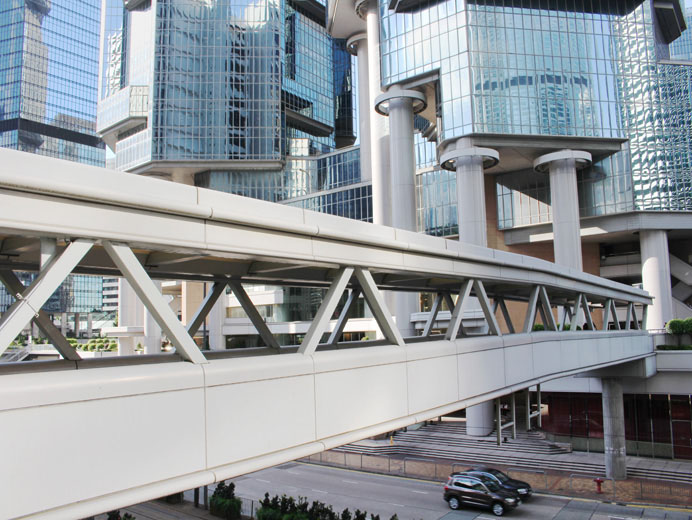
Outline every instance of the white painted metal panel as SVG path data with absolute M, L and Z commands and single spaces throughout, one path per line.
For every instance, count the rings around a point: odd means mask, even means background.
M 318 439 L 332 436 L 382 423 L 408 415 L 406 366 L 405 362 L 389 365 L 382 365 L 353 369 L 319 373 L 315 377 L 316 429 Z
M 0 474 L 0 501 L 3 518 L 10 518 L 132 488 L 154 482 L 203 470 L 205 466 L 204 409 L 204 391 L 200 389 L 188 390 L 77 402 L 59 405 L 24 408 L 0 413 L 0 427 L 4 446 L 17 449 L 4 449 Z M 44 391 L 51 393 L 51 386 L 44 386 Z
M 205 380 L 207 387 L 286 377 L 290 377 L 313 374 L 313 363 L 312 359 L 301 354 L 291 353 L 265 356 L 250 357 L 216 360 L 204 366 Z
M 18 408 L 35 407 L 139 395 L 192 389 L 204 387 L 204 379 L 201 369 L 189 363 L 163 363 L 91 369 L 52 371 L 1 375 L 0 380 L 0 411 Z
M 409 413 L 417 413 L 436 408 L 442 403 L 452 403 L 459 400 L 458 376 L 456 358 L 453 354 L 447 356 L 413 361 L 409 361 L 407 370 L 408 380 L 408 391 Z
M 529 344 L 515 347 L 507 349 L 503 349 L 504 357 L 505 381 L 506 385 L 514 385 L 523 381 L 527 381 L 533 379 L 535 375 L 533 371 L 533 346 Z
M 14 233 L 24 230 L 28 234 L 42 233 L 46 236 L 56 237 L 73 236 L 85 238 L 104 238 L 112 240 L 145 243 L 150 246 L 177 243 L 180 248 L 197 248 L 204 247 L 204 228 L 203 221 L 182 216 L 167 215 L 115 207 L 102 204 L 53 198 L 39 195 L 0 190 L 0 230 Z M 40 212 L 34 204 L 27 204 L 28 199 L 40 205 Z
M 504 352 L 502 348 L 458 355 L 459 393 L 462 399 L 482 394 L 506 386 L 504 375 L 505 375 Z
M 210 468 L 259 456 L 315 441 L 315 401 L 313 375 L 307 376 L 281 377 L 257 381 L 215 386 L 207 389 L 206 413 L 208 446 L 207 451 L 208 463 Z
M 210 249 L 220 252 L 236 253 L 244 256 L 251 255 L 270 255 L 276 258 L 284 258 L 312 260 L 313 256 L 311 238 L 304 236 L 272 231 L 243 227 L 235 225 L 209 221 L 205 227 L 207 244 Z

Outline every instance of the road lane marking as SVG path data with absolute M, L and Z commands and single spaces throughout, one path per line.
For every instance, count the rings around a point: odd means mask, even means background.
M 261 479 L 257 478 L 259 479 L 255 479 L 258 481 L 264 483 L 270 483 L 270 481 Z
M 360 483 L 356 481 L 346 480 L 342 480 L 342 482 L 352 484 L 358 484 Z
M 388 505 L 391 505 L 397 507 L 405 507 L 404 505 L 395 503 L 388 503 Z
M 423 494 L 427 494 L 429 493 L 425 491 L 411 490 L 409 491 L 413 493 Z
M 312 489 L 313 492 L 328 494 L 328 491 L 325 491 L 316 489 Z

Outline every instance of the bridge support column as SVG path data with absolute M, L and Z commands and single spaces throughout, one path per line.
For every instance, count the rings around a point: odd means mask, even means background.
M 666 230 L 640 230 L 640 242 L 643 289 L 649 292 L 654 297 L 653 304 L 648 306 L 645 327 L 649 329 L 663 329 L 668 321 L 673 318 L 673 312 L 670 265 L 667 234 Z
M 602 378 L 602 394 L 603 416 L 604 442 L 606 477 L 616 479 L 627 479 L 627 473 L 623 392 L 620 378 Z

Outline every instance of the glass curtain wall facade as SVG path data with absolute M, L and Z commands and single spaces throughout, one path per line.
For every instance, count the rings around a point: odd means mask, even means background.
M 430 73 L 439 73 L 437 120 L 440 142 L 469 135 L 544 136 L 572 136 L 580 138 L 627 139 L 624 150 L 594 164 L 578 175 L 580 212 L 582 216 L 605 215 L 637 210 L 692 210 L 690 191 L 690 129 L 692 68 L 684 63 L 670 63 L 668 45 L 661 43 L 652 2 L 601 0 L 586 3 L 567 0 L 552 7 L 536 2 L 491 0 L 475 1 L 451 0 L 418 4 L 411 12 L 394 12 L 386 0 L 380 0 L 382 79 L 387 86 Z M 500 229 L 551 221 L 549 188 L 546 177 L 530 170 L 497 176 L 498 218 Z M 419 229 L 437 234 L 440 229 L 453 229 L 455 216 L 446 209 L 451 202 L 444 191 L 438 201 L 430 196 L 427 179 L 442 174 L 426 172 L 418 182 L 420 200 L 427 204 L 419 210 Z M 430 166 L 424 154 L 417 153 L 419 172 Z M 671 56 L 685 54 L 682 40 Z M 453 177 L 450 195 L 455 193 Z M 446 212 L 449 220 L 441 221 Z
M 96 0 L 4 0 L 0 6 L 0 38 L 3 50 L 0 60 L 0 83 L 3 87 L 0 93 L 0 146 L 94 165 L 103 165 L 105 160 L 104 147 L 95 131 L 98 71 L 98 42 L 100 14 L 100 2 Z
M 0 147 L 13 149 L 98 166 L 105 165 L 105 147 L 96 133 L 100 0 L 4 0 L 0 5 L 0 43 L 3 49 L 0 62 Z M 43 309 L 49 312 L 91 312 L 102 308 L 102 281 L 98 277 L 71 275 L 49 300 Z M 15 298 L 0 286 L 0 313 L 5 312 Z M 34 279 L 34 274 L 20 273 L 21 282 L 28 284 Z

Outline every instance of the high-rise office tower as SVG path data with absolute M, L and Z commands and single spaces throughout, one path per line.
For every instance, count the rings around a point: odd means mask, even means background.
M 117 169 L 271 201 L 282 202 L 363 220 L 371 220 L 369 184 L 361 182 L 358 150 L 352 147 L 355 139 L 351 60 L 344 41 L 335 40 L 325 31 L 326 8 L 320 1 L 264 0 L 260 2 L 176 0 L 103 0 L 101 73 L 98 130 L 114 154 L 113 164 Z M 320 300 L 320 291 L 255 287 L 250 296 L 256 301 L 262 301 L 260 311 L 272 324 L 272 330 L 292 341 L 307 330 L 308 323 L 284 330 L 276 323 L 307 320 Z M 249 339 L 235 334 L 231 324 L 244 316 L 237 302 L 230 294 L 219 304 L 210 333 L 212 347 L 219 348 Z M 176 288 L 164 284 L 163 290 L 179 298 L 180 316 L 185 321 L 196 308 L 192 303 L 203 296 L 203 290 L 195 290 L 185 282 Z
M 360 115 L 361 135 L 369 134 L 367 155 L 371 158 L 374 220 L 408 229 L 412 213 L 417 217 L 417 230 L 444 236 L 459 236 L 460 241 L 530 254 L 629 283 L 641 283 L 656 299 L 646 318 L 649 329 L 660 329 L 673 317 L 690 317 L 692 233 L 692 119 L 692 72 L 683 10 L 679 2 L 595 0 L 591 2 L 519 0 L 330 0 L 327 27 L 334 37 L 347 38 L 358 57 L 359 93 L 369 97 Z M 469 410 L 469 425 L 483 433 L 492 427 L 492 408 Z M 405 202 L 403 208 L 389 206 L 392 199 Z
M 103 166 L 105 158 L 104 145 L 96 133 L 96 120 L 100 7 L 99 0 L 6 0 L 0 4 L 0 41 L 3 49 L 0 67 L 0 146 L 87 164 Z M 70 320 L 102 309 L 102 280 L 97 277 L 76 275 L 69 278 L 50 300 L 45 309 L 52 314 L 59 314 L 70 313 Z M 0 313 L 15 300 L 0 286 Z M 32 279 L 32 275 L 24 274 L 19 276 L 26 284 Z M 5 244 L 3 248 L 7 251 L 12 245 Z

